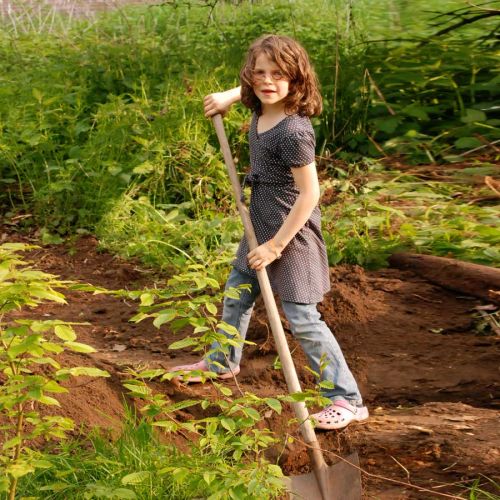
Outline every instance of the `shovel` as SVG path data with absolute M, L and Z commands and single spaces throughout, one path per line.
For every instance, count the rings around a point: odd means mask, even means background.
M 304 440 L 307 444 L 313 472 L 297 476 L 285 477 L 285 483 L 292 499 L 317 500 L 361 500 L 361 478 L 357 453 L 352 454 L 334 465 L 328 466 L 325 461 L 306 407 L 304 402 L 297 402 L 292 404 L 296 416 L 300 424 L 300 429 Z M 281 322 L 279 314 L 266 270 L 262 269 L 257 271 L 258 280 L 289 392 L 294 393 L 301 392 L 301 388 Z M 222 116 L 218 114 L 212 117 L 236 199 L 236 203 L 244 226 L 245 235 L 251 250 L 256 248 L 258 244 L 250 217 L 248 209 L 241 199 L 241 189 L 227 138 L 225 133 Z

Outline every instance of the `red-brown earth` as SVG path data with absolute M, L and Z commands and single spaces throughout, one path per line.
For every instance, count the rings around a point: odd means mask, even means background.
M 323 317 L 336 336 L 360 385 L 371 414 L 367 423 L 350 425 L 346 430 L 320 433 L 319 440 L 328 462 L 335 461 L 335 455 L 357 450 L 363 471 L 364 499 L 438 498 L 438 494 L 459 495 L 470 481 L 479 477 L 485 485 L 490 484 L 484 477 L 498 480 L 500 470 L 498 360 L 498 336 L 480 334 L 475 325 L 474 306 L 481 304 L 477 299 L 449 292 L 418 277 L 411 272 L 392 269 L 368 271 L 356 266 L 343 265 L 331 269 L 332 288 L 320 306 Z M 96 366 L 108 370 L 112 376 L 107 379 L 75 379 L 70 385 L 71 393 L 57 397 L 62 404 L 62 412 L 84 427 L 99 426 L 118 431 L 123 413 L 124 390 L 121 385 L 127 367 L 168 367 L 198 359 L 187 351 L 169 351 L 167 345 L 177 338 L 165 328 L 158 330 L 146 321 L 137 324 L 129 322 L 137 304 L 108 295 L 68 292 L 66 306 L 44 304 L 29 315 L 89 323 L 77 328 L 80 341 L 93 345 L 98 352 L 88 355 L 64 355 L 66 364 Z M 97 241 L 89 235 L 68 246 L 49 246 L 29 252 L 28 257 L 36 267 L 66 279 L 77 280 L 112 289 L 136 289 L 164 282 L 166 278 L 97 249 Z M 286 386 L 281 373 L 273 368 L 276 352 L 268 331 L 263 303 L 257 303 L 248 338 L 257 344 L 247 348 L 238 382 L 242 389 L 266 396 L 286 393 Z M 286 475 L 306 472 L 309 466 L 306 449 L 298 440 L 274 452 Z M 159 387 L 175 401 L 214 394 L 212 385 L 176 385 L 166 382 Z M 300 439 L 296 425 L 288 426 L 292 411 L 288 409 L 280 416 L 272 414 L 265 422 L 279 436 L 290 434 Z M 313 377 L 304 369 L 305 359 L 284 322 L 285 328 L 303 386 L 313 386 Z M 36 241 L 3 230 L 0 241 Z M 427 489 L 423 491 L 401 483 L 410 483 Z M 227 382 L 228 386 L 235 388 L 234 382 Z

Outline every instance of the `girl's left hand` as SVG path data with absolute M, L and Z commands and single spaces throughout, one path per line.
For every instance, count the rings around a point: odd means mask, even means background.
M 257 270 L 261 270 L 278 258 L 276 254 L 265 242 L 247 254 L 248 261 L 251 269 Z

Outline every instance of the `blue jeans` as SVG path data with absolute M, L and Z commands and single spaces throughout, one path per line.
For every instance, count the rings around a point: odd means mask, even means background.
M 334 401 L 340 399 L 346 400 L 354 406 L 362 406 L 362 398 L 355 380 L 348 367 L 339 345 L 326 323 L 321 320 L 315 304 L 305 304 L 282 301 L 282 307 L 289 323 L 293 334 L 300 343 L 308 359 L 311 369 L 320 375 L 322 380 L 326 380 L 334 383 L 334 389 L 322 389 L 322 395 Z M 237 287 L 242 284 L 251 284 L 251 291 L 243 290 L 238 299 L 224 297 L 222 320 L 238 329 L 241 341 L 245 339 L 255 301 L 260 293 L 259 281 L 233 267 L 226 285 L 226 290 Z M 242 356 L 243 342 L 236 346 L 222 348 L 218 342 L 214 342 L 206 359 L 209 369 L 217 373 L 223 371 L 219 365 L 227 366 L 228 362 L 231 369 L 238 367 Z M 320 369 L 320 364 L 327 365 Z

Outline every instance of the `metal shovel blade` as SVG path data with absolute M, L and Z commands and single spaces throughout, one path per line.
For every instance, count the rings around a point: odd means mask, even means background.
M 340 461 L 326 468 L 325 472 L 328 482 L 329 499 L 323 499 L 317 478 L 314 472 L 297 476 L 285 477 L 285 483 L 291 500 L 362 500 L 361 476 L 359 470 L 343 461 Z M 355 452 L 345 458 L 347 462 L 359 467 L 359 455 Z

